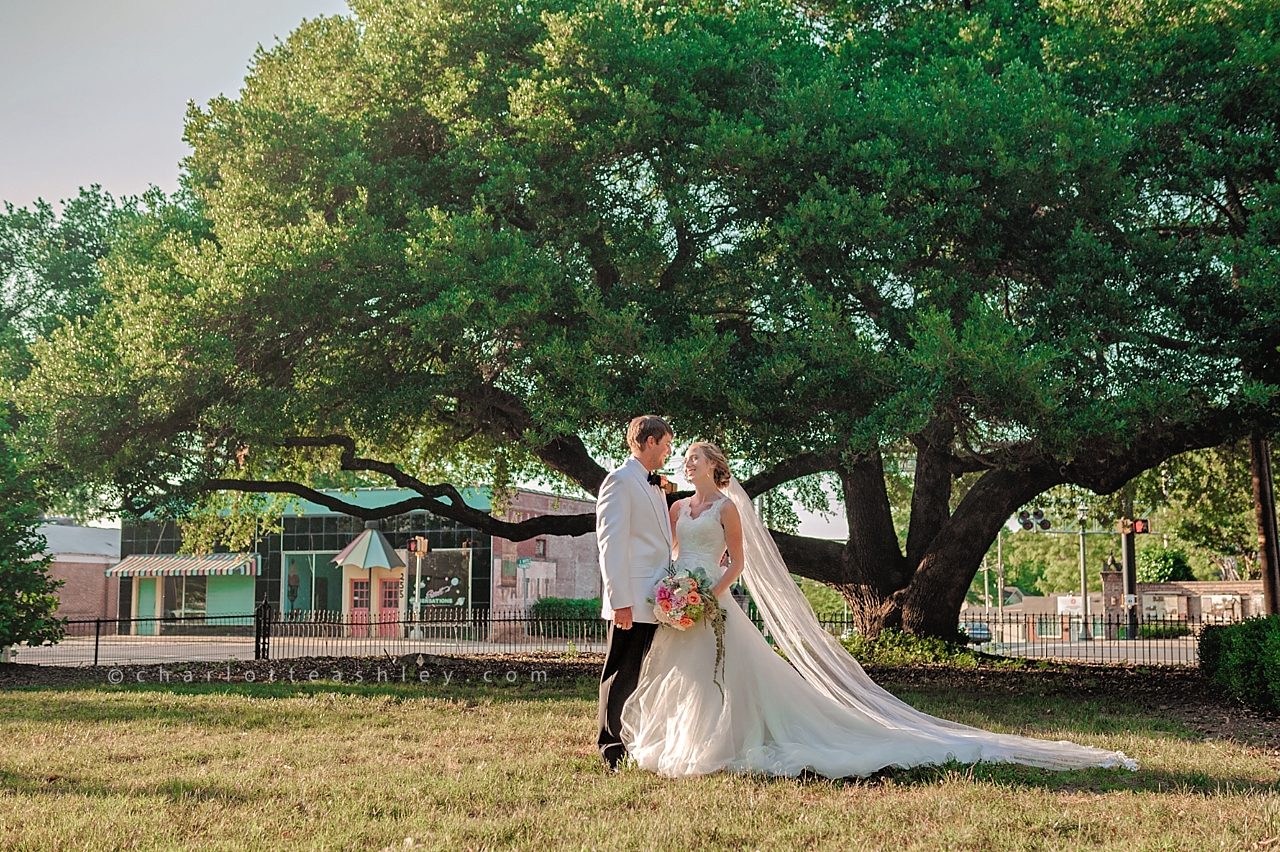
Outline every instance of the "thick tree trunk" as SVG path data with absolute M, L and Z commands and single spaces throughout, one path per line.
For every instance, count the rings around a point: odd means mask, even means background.
M 1280 614 L 1280 558 L 1278 554 L 1277 529 L 1270 441 L 1256 433 L 1249 437 L 1251 476 L 1259 543 L 1259 565 L 1263 581 L 1265 605 L 1268 614 Z
M 857 629 L 865 635 L 876 636 L 884 627 L 900 627 L 900 611 L 892 596 L 910 579 L 910 571 L 899 547 L 886 488 L 881 454 L 877 451 L 839 472 L 850 533 L 848 542 L 841 555 L 840 567 L 841 581 L 835 585 L 849 605 Z
M 926 430 L 916 440 L 917 456 L 907 542 L 907 564 L 917 567 L 937 535 L 945 526 L 951 514 L 950 499 L 952 491 L 952 479 L 950 446 L 954 438 L 954 428 L 946 423 Z
M 908 585 L 895 596 L 902 610 L 902 625 L 905 632 L 953 640 L 957 638 L 958 614 L 968 588 L 1001 527 L 1018 507 L 1061 480 L 1047 468 L 1025 468 L 1017 470 L 996 469 L 983 474 L 927 548 Z

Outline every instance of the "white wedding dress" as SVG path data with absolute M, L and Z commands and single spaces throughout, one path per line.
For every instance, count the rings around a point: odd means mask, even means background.
M 787 659 L 777 655 L 751 620 L 731 600 L 726 607 L 725 652 L 719 687 L 715 681 L 716 647 L 714 632 L 704 621 L 684 631 L 660 626 L 642 668 L 639 685 L 623 709 L 623 743 L 638 766 L 668 777 L 696 776 L 723 770 L 793 777 L 807 770 L 829 777 L 864 776 L 885 768 L 947 763 L 1015 762 L 1056 769 L 1090 766 L 1138 768 L 1125 754 L 1080 745 L 993 733 L 928 716 L 893 697 L 868 678 L 850 654 L 822 629 L 788 572 L 744 491 L 733 481 L 727 496 L 693 519 L 685 501 L 677 521 L 678 567 L 700 566 L 716 581 L 726 546 L 719 512 L 731 498 L 743 518 L 746 581 L 770 632 Z

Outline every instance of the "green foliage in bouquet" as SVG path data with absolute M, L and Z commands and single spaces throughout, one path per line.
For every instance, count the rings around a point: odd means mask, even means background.
M 715 666 L 713 670 L 713 680 L 719 689 L 723 699 L 724 694 L 720 679 L 725 653 L 724 641 L 725 625 L 725 612 L 712 592 L 713 583 L 704 569 L 699 567 L 679 568 L 670 567 L 666 576 L 654 588 L 654 598 L 648 599 L 654 606 L 654 613 L 660 624 L 666 624 L 676 629 L 685 630 L 700 621 L 706 621 L 712 628 L 716 636 L 717 653 Z M 696 594 L 697 600 L 689 599 Z

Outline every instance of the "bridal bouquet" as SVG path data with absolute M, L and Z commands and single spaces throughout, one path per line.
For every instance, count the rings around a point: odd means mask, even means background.
M 716 635 L 717 654 L 713 680 L 724 693 L 717 677 L 723 666 L 724 648 L 725 614 L 711 590 L 713 584 L 705 571 L 700 568 L 679 568 L 669 567 L 667 575 L 654 586 L 654 598 L 649 600 L 654 606 L 654 615 L 659 624 L 665 624 L 682 631 L 705 619 L 712 627 Z

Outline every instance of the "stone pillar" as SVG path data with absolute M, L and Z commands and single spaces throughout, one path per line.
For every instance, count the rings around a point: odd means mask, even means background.
M 1125 614 L 1124 601 L 1125 594 L 1123 572 L 1115 570 L 1104 570 L 1100 572 L 1102 581 L 1103 611 L 1105 638 L 1109 640 L 1114 640 L 1118 638 L 1118 626 L 1124 619 Z

